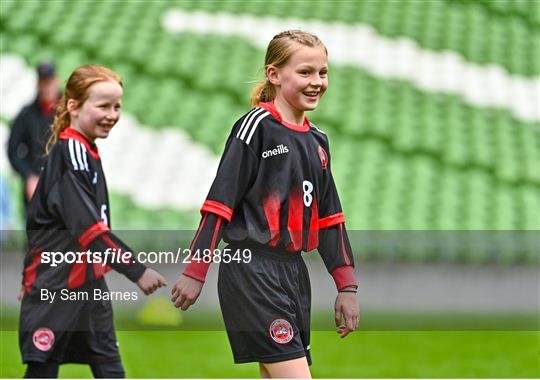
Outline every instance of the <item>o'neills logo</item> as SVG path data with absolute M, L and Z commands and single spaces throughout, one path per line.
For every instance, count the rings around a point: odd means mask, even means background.
M 276 148 L 269 150 L 263 152 L 262 155 L 263 158 L 267 158 L 269 157 L 287 153 L 289 152 L 288 146 L 281 144 L 276 147 Z

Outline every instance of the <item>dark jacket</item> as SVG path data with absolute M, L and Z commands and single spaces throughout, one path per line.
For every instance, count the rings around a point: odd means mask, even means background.
M 14 120 L 11 128 L 11 132 L 8 144 L 8 154 L 10 162 L 14 170 L 20 174 L 24 179 L 33 174 L 38 175 L 45 162 L 45 146 L 51 134 L 50 127 L 54 118 L 54 113 L 47 114 L 42 109 L 37 96 L 33 103 L 24 107 Z

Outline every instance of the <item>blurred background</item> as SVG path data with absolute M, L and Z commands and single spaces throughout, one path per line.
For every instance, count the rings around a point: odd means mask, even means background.
M 15 299 L 24 247 L 22 183 L 8 162 L 6 145 L 14 117 L 36 97 L 37 63 L 53 61 L 63 85 L 77 65 L 96 62 L 111 67 L 124 78 L 123 118 L 107 140 L 98 142 L 109 186 L 113 227 L 129 241 L 135 239 L 142 249 L 155 249 L 156 230 L 166 234 L 170 249 L 188 244 L 192 230 L 197 229 L 200 208 L 214 175 L 226 139 L 234 122 L 249 109 L 249 94 L 256 81 L 261 79 L 266 45 L 281 30 L 299 28 L 318 34 L 329 50 L 330 86 L 318 109 L 307 116 L 329 135 L 334 172 L 355 253 L 366 332 L 340 346 L 336 338 L 314 336 L 313 352 L 331 344 L 353 356 L 315 358 L 314 375 L 330 377 L 448 377 L 539 376 L 538 331 L 540 187 L 540 3 L 534 0 L 330 1 L 3 1 L 0 5 L 0 116 L 2 200 L 2 304 L 6 342 L 15 342 L 17 303 Z M 214 265 L 197 312 L 180 315 L 166 303 L 168 291 L 135 304 L 119 303 L 115 309 L 128 342 L 146 342 L 137 334 L 151 326 L 177 330 L 214 330 L 220 338 L 207 338 L 224 349 L 219 365 L 233 372 L 212 372 L 209 366 L 199 372 L 145 372 L 153 359 L 145 356 L 146 366 L 126 354 L 130 376 L 256 376 L 252 367 L 233 368 L 217 307 Z M 317 254 L 307 259 L 313 282 L 315 328 L 323 335 L 331 330 L 334 289 Z M 19 377 L 16 344 L 2 343 L 2 373 Z M 509 336 L 440 337 L 441 331 L 458 330 L 513 330 Z M 132 289 L 132 285 L 112 273 L 110 289 Z M 182 266 L 158 266 L 173 283 Z M 368 335 L 377 331 L 400 333 L 392 338 Z M 196 362 L 212 362 L 193 351 Z M 77 368 L 67 375 L 87 376 Z M 501 366 L 489 366 L 499 355 Z M 454 354 L 454 362 L 451 368 L 446 360 Z M 429 346 L 438 340 L 444 349 Z M 493 352 L 495 345 L 509 350 Z M 168 334 L 159 341 L 166 346 Z

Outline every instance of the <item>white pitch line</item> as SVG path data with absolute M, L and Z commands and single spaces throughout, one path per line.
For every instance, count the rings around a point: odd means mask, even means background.
M 182 131 L 176 128 L 161 128 L 157 130 L 142 126 L 133 116 L 123 112 L 120 120 L 107 139 L 97 141 L 109 188 L 115 192 L 129 196 L 138 205 L 149 208 L 172 208 L 178 210 L 195 210 L 201 207 L 215 175 L 219 161 L 208 148 L 194 142 Z M 13 119 L 23 106 L 32 100 L 36 92 L 36 72 L 21 58 L 15 55 L 0 55 L 0 114 L 6 118 Z M 0 171 L 4 173 L 12 172 L 7 157 L 7 141 L 9 133 L 8 127 L 1 122 L 0 127 Z
M 470 104 L 482 107 L 497 107 L 509 109 L 516 118 L 531 122 L 540 121 L 540 77 L 528 78 L 523 76 L 510 74 L 503 66 L 496 64 L 482 65 L 466 61 L 460 54 L 450 51 L 438 52 L 421 48 L 413 39 L 402 37 L 393 39 L 380 35 L 371 26 L 364 24 L 351 25 L 337 22 L 328 23 L 320 21 L 288 18 L 258 17 L 246 14 L 238 15 L 227 13 L 211 13 L 200 11 L 187 12 L 179 9 L 169 9 L 162 15 L 162 27 L 172 33 L 192 32 L 201 34 L 232 35 L 242 37 L 259 48 L 265 49 L 273 36 L 278 32 L 289 29 L 301 29 L 315 33 L 324 41 L 329 50 L 330 61 L 337 64 L 357 65 L 377 78 L 407 80 L 423 91 L 460 95 Z

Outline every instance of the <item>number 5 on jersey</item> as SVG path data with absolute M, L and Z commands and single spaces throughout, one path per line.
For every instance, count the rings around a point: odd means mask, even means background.
M 108 226 L 108 220 L 106 212 L 107 208 L 107 206 L 106 204 L 102 204 L 101 209 L 101 218 L 104 224 Z

